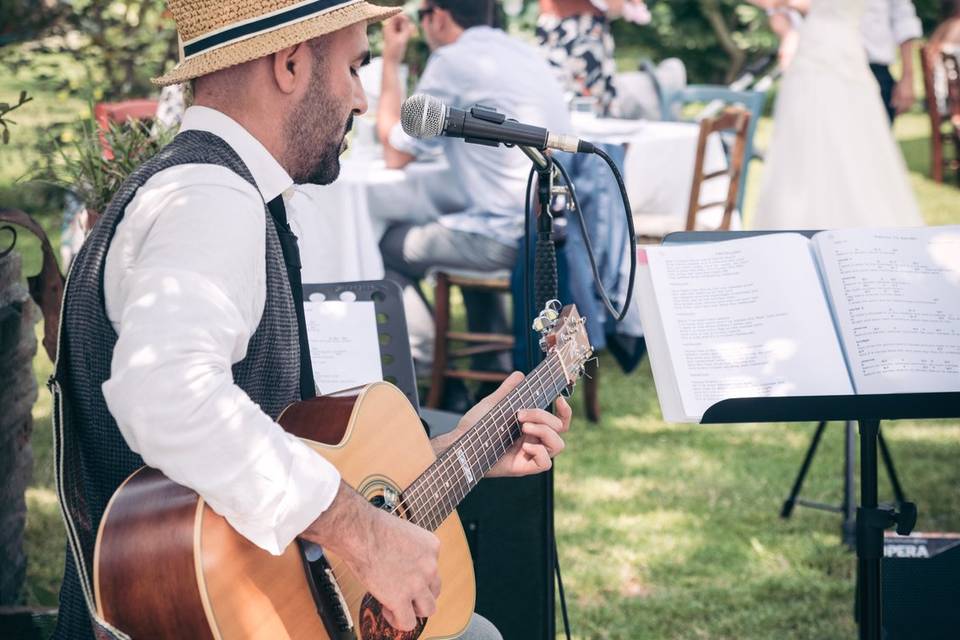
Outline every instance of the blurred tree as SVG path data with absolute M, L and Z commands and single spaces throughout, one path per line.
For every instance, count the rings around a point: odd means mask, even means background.
M 34 64 L 38 53 L 65 53 L 86 68 L 88 79 L 83 82 L 65 77 L 59 79 L 57 89 L 98 101 L 145 97 L 157 92 L 149 80 L 177 61 L 177 43 L 173 20 L 168 17 L 164 0 L 40 0 L 44 9 L 35 16 L 29 12 L 36 11 L 37 0 L 3 0 L 0 4 L 0 38 L 9 31 L 8 41 L 25 41 L 25 45 L 5 57 L 4 61 L 11 69 Z M 26 16 L 23 23 L 15 23 L 21 16 Z
M 59 0 L 2 0 L 0 4 L 0 46 L 32 39 L 47 30 L 64 17 L 68 10 L 67 6 Z
M 67 14 L 62 26 L 69 34 L 80 34 L 79 38 L 65 38 L 63 48 L 90 69 L 94 79 L 101 86 L 104 100 L 146 97 L 156 92 L 156 88 L 149 82 L 150 78 L 159 75 L 167 66 L 175 63 L 177 58 L 177 44 L 173 20 L 166 16 L 166 8 L 163 0 L 71 0 L 72 11 Z

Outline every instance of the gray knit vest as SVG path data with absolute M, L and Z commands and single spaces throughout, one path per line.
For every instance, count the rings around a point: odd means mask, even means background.
M 150 177 L 165 169 L 184 164 L 212 164 L 228 168 L 257 187 L 247 167 L 228 144 L 211 133 L 188 130 L 179 134 L 168 146 L 134 172 L 120 188 L 72 264 L 64 298 L 54 388 L 56 474 L 60 500 L 68 530 L 68 541 L 56 639 L 82 640 L 97 637 L 124 638 L 123 633 L 91 618 L 93 553 L 98 528 L 109 498 L 127 476 L 144 464 L 141 458 L 129 449 L 106 405 L 101 386 L 110 377 L 112 357 L 117 337 L 105 310 L 103 278 L 106 256 L 117 227 L 130 201 Z M 266 259 L 266 301 L 260 324 L 250 340 L 245 359 L 233 366 L 234 381 L 273 419 L 289 404 L 299 399 L 299 345 L 295 310 L 280 243 L 270 213 L 265 209 Z

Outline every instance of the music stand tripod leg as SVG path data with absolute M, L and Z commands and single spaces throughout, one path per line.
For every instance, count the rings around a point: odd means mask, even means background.
M 881 431 L 878 431 L 878 442 L 881 454 L 894 494 L 895 499 L 898 505 L 907 502 L 898 477 L 891 454 Z
M 801 467 L 795 480 L 788 498 L 784 502 L 780 514 L 782 518 L 786 519 L 790 517 L 797 501 L 804 481 L 809 469 L 811 463 L 816 452 L 827 423 L 822 420 L 818 425 L 804 458 Z
M 855 476 L 856 456 L 856 442 L 857 438 L 854 421 L 845 421 L 844 466 L 843 503 L 841 507 L 843 519 L 841 530 L 842 543 L 852 550 L 856 547 L 856 498 L 855 494 L 856 488 Z

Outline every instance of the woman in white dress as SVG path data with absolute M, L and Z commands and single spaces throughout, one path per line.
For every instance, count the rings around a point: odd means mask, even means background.
M 907 176 L 904 160 L 892 135 L 876 81 L 871 74 L 859 31 L 865 0 L 810 0 L 809 12 L 800 29 L 798 48 L 782 81 L 776 106 L 773 137 L 767 156 L 759 202 L 751 226 L 755 229 L 819 229 L 851 227 L 923 226 Z

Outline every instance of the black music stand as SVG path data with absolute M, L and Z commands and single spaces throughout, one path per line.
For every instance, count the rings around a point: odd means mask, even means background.
M 788 496 L 782 505 L 780 514 L 782 518 L 789 519 L 796 505 L 826 511 L 840 513 L 842 517 L 841 532 L 841 541 L 853 550 L 856 544 L 856 508 L 855 489 L 856 435 L 853 421 L 844 421 L 844 456 L 842 501 L 840 505 L 832 505 L 805 499 L 800 497 L 800 492 L 827 425 L 827 421 L 820 420 L 809 445 Z M 669 235 L 664 243 L 677 243 L 715 241 L 775 233 L 782 231 L 752 231 L 750 232 L 724 232 L 698 233 L 682 232 Z M 882 433 L 878 431 L 878 441 L 882 461 L 893 490 L 896 505 L 905 503 L 906 499 L 890 452 Z M 818 232 L 813 230 L 804 230 L 795 232 L 810 238 Z
M 881 570 L 884 530 L 895 525 L 899 534 L 908 535 L 916 523 L 917 507 L 907 501 L 898 508 L 878 505 L 878 437 L 881 420 L 960 418 L 960 392 L 945 393 L 815 396 L 728 399 L 715 404 L 704 413 L 700 424 L 719 424 L 777 422 L 855 421 L 859 423 L 861 502 L 856 513 L 856 550 L 858 561 L 856 605 L 860 640 L 882 640 L 882 595 Z M 667 236 L 665 243 L 706 242 L 740 238 L 767 232 L 684 232 Z M 801 232 L 808 236 L 815 232 Z
M 401 288 L 394 281 L 378 280 L 303 285 L 303 296 L 305 301 L 316 300 L 317 294 L 327 301 L 373 301 L 375 310 L 383 379 L 398 387 L 414 407 L 419 409 L 419 400 L 404 311 Z

